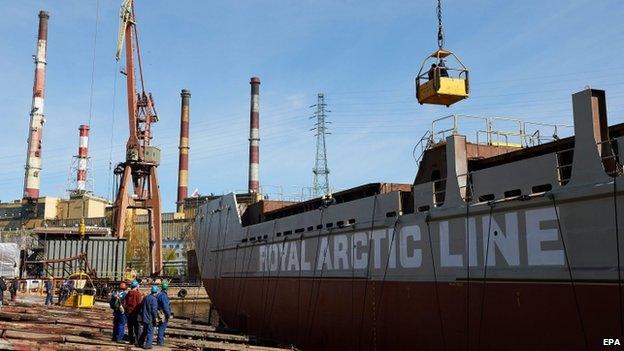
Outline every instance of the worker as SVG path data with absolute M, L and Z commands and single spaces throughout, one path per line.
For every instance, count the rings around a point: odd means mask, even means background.
M 0 306 L 4 305 L 3 304 L 4 291 L 8 288 L 7 287 L 4 278 L 0 276 Z
M 438 62 L 438 66 L 440 69 L 440 76 L 443 77 L 449 77 L 448 71 L 446 67 L 445 63 L 443 59 L 440 59 L 439 64 Z
M 154 328 L 159 323 L 157 322 L 158 316 L 158 302 L 156 296 L 160 290 L 155 285 L 151 287 L 150 294 L 145 297 L 143 301 L 141 315 L 143 326 L 140 342 L 141 346 L 145 349 L 151 349 L 153 340 Z
M 437 67 L 437 66 L 434 62 L 431 66 L 430 70 L 428 72 L 428 80 L 433 80 L 435 76 L 435 71 Z
M 125 282 L 121 282 L 118 289 L 111 294 L 110 306 L 113 311 L 113 331 L 112 340 L 119 343 L 122 343 L 125 335 L 126 317 L 124 309 L 123 302 L 126 296 L 126 292 L 127 286 Z
M 171 316 L 171 310 L 170 301 L 168 296 L 167 291 L 169 284 L 168 280 L 164 280 L 161 285 L 161 292 L 157 296 L 159 320 L 158 330 L 157 345 L 164 346 L 164 342 L 165 332 L 169 320 Z
M 62 306 L 69 296 L 71 289 L 70 285 L 70 281 L 67 279 L 65 279 L 62 284 L 59 290 L 58 304 Z
M 53 281 L 51 276 L 48 276 L 44 284 L 46 295 L 45 305 L 52 305 L 53 303 L 53 294 L 54 290 Z
M 9 289 L 11 297 L 11 301 L 16 301 L 17 292 L 19 288 L 19 283 L 17 279 L 18 278 L 13 278 L 10 285 Z
M 141 304 L 143 300 L 143 296 L 139 289 L 139 283 L 137 280 L 133 280 L 130 285 L 131 289 L 127 294 L 123 302 L 123 304 L 127 320 L 129 341 L 136 346 L 140 347 L 139 339 L 140 335 L 140 327 L 138 318 L 141 308 Z

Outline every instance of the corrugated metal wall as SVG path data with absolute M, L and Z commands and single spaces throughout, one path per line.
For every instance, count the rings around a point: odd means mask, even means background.
M 174 219 L 174 213 L 162 213 L 162 236 L 164 240 L 181 240 L 188 236 L 188 233 L 192 226 L 194 220 L 188 219 Z M 147 232 L 148 228 L 147 219 L 147 215 L 139 215 L 135 217 L 135 229 L 138 231 L 142 230 Z
M 118 280 L 122 278 L 126 262 L 126 240 L 113 238 L 87 238 L 82 241 L 78 239 L 55 239 L 45 240 L 45 257 L 49 260 L 60 259 L 68 257 L 76 256 L 82 252 L 87 252 L 87 260 L 92 269 L 95 269 L 99 278 L 107 278 Z M 53 263 L 53 268 L 51 273 L 55 276 L 67 276 L 66 270 L 72 272 L 80 267 L 78 261 L 74 261 L 69 263 Z

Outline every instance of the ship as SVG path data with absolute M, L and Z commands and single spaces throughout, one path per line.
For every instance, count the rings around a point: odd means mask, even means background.
M 520 122 L 514 132 L 495 131 L 492 118 L 453 115 L 442 119 L 452 126 L 447 128 L 433 126 L 421 140 L 414 139 L 422 149 L 413 184 L 372 183 L 301 202 L 282 202 L 245 194 L 232 193 L 215 197 L 198 208 L 195 225 L 197 257 L 203 283 L 223 326 L 309 350 L 597 350 L 622 343 L 622 248 L 620 228 L 624 223 L 624 184 L 619 149 L 624 150 L 624 124 L 608 125 L 605 91 L 589 88 L 572 94 L 573 125 L 568 136 L 561 136 L 561 127 L 532 123 L 550 132 L 529 132 L 529 122 Z M 475 136 L 461 131 L 461 121 L 471 119 L 483 124 Z

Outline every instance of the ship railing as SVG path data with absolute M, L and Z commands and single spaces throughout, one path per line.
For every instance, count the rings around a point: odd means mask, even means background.
M 414 146 L 413 151 L 413 157 L 417 165 L 419 163 L 423 156 L 425 151 L 430 148 L 431 144 L 433 140 L 430 129 L 429 131 L 428 129 L 420 139 L 418 143 Z M 418 152 L 418 156 L 416 156 L 417 151 Z
M 268 185 L 262 185 L 261 188 L 261 193 L 265 200 L 272 200 L 288 202 L 300 202 L 308 200 L 319 196 L 316 196 L 312 187 L 298 186 L 292 185 L 294 186 Z
M 469 201 L 471 200 L 472 196 L 474 190 L 472 182 L 472 174 L 473 173 L 469 172 L 468 173 L 458 174 L 458 180 L 465 176 L 465 185 L 461 185 L 459 186 L 460 192 L 464 192 L 464 200 Z
M 566 130 L 574 129 L 574 125 L 562 124 L 558 124 L 535 122 L 523 122 L 523 132 L 525 135 L 525 141 L 524 145 L 528 147 L 538 145 L 544 142 L 549 142 L 557 140 L 560 138 L 560 133 Z M 549 128 L 552 134 L 548 135 L 543 133 L 540 127 Z M 534 128 L 536 129 L 531 133 L 531 130 Z
M 557 168 L 556 166 L 558 177 L 559 185 L 563 186 L 568 183 L 571 177 L 572 171 L 573 161 L 574 147 L 566 149 L 560 150 L 556 152 L 557 160 Z
M 623 170 L 619 158 L 619 147 L 617 139 L 608 139 L 596 143 L 601 158 L 604 171 L 611 177 L 615 177 L 621 175 Z
M 438 207 L 442 205 L 444 202 L 446 190 L 446 178 L 442 179 L 432 180 L 432 185 L 433 189 L 432 191 L 433 197 L 432 202 L 434 207 Z
M 519 119 L 501 116 L 487 117 L 457 114 L 439 118 L 432 121 L 431 128 L 429 132 L 425 134 L 430 140 L 427 145 L 430 146 L 443 141 L 449 136 L 461 133 L 465 135 L 476 132 L 477 144 L 514 146 L 519 147 L 529 147 L 559 139 L 559 134 L 564 129 L 570 129 L 574 126 L 563 124 L 556 124 L 536 122 L 526 122 Z M 539 128 L 548 128 L 552 133 L 552 137 L 546 133 L 542 132 Z M 420 140 L 419 144 L 424 145 Z
M 471 122 L 476 122 L 480 126 L 482 122 L 482 127 L 477 128 L 482 129 L 489 130 L 491 124 L 488 122 L 488 118 L 479 116 L 465 115 L 455 114 L 457 115 L 451 115 L 439 118 L 432 121 L 430 133 L 431 136 L 432 144 L 445 141 L 448 136 L 459 134 L 461 121 L 469 120 Z M 450 126 L 447 124 L 450 120 Z

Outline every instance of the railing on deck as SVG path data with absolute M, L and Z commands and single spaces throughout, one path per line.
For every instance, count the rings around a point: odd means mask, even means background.
M 604 171 L 611 177 L 615 177 L 621 175 L 623 170 L 622 165 L 620 161 L 619 154 L 619 146 L 616 139 L 609 139 L 597 143 L 598 151 L 601 156 L 602 163 Z
M 427 142 L 419 141 L 418 145 L 431 145 L 445 141 L 446 137 L 461 133 L 465 135 L 474 133 L 477 139 L 477 144 L 483 144 L 505 146 L 528 147 L 555 140 L 559 138 L 559 134 L 563 128 L 573 128 L 573 126 L 561 124 L 552 124 L 536 122 L 526 122 L 519 119 L 504 117 L 485 117 L 459 114 L 457 115 L 451 115 L 436 119 L 432 121 L 431 128 L 423 137 L 428 139 Z M 547 128 L 552 134 L 548 135 L 538 128 Z M 497 127 L 502 124 L 507 124 L 506 128 Z

